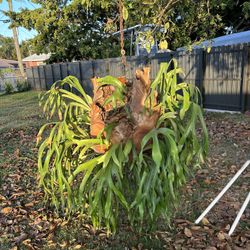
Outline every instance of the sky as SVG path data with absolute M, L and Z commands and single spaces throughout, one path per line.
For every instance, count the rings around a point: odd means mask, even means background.
M 21 9 L 19 8 L 24 8 L 33 9 L 37 7 L 35 4 L 28 0 L 13 0 L 13 7 L 14 11 L 18 11 Z M 30 31 L 26 29 L 22 28 L 18 28 L 19 42 L 32 38 L 36 35 L 36 32 L 34 30 Z M 8 28 L 9 24 L 8 23 L 4 23 L 1 21 L 0 22 L 0 34 L 5 36 L 12 37 L 12 30 Z M 1 4 L 0 2 L 0 20 L 4 20 L 6 19 L 6 16 L 1 12 L 3 11 L 7 11 L 8 9 L 8 5 L 7 0 L 3 0 Z

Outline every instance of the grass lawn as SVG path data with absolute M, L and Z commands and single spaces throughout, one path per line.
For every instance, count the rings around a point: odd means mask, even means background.
M 205 249 L 209 250 L 224 249 L 250 249 L 250 208 L 246 210 L 233 236 L 229 237 L 227 233 L 244 199 L 249 191 L 250 174 L 248 169 L 229 191 L 207 216 L 205 220 L 198 226 L 193 224 L 194 221 L 246 160 L 250 158 L 250 116 L 239 114 L 218 114 L 210 113 L 205 115 L 210 137 L 210 147 L 209 156 L 204 167 L 196 172 L 195 176 L 191 178 L 183 190 L 179 208 L 175 212 L 170 227 L 163 221 L 158 222 L 153 232 L 136 232 L 124 221 L 116 235 L 109 237 L 105 234 L 105 230 L 99 230 L 95 231 L 87 220 L 83 221 L 77 214 L 68 221 L 58 217 L 48 205 L 43 202 L 43 192 L 37 186 L 37 160 L 36 135 L 40 126 L 45 122 L 38 104 L 38 92 L 32 91 L 10 95 L 0 96 L 0 249 L 127 249 Z
M 12 129 L 25 129 L 28 127 L 39 127 L 42 122 L 41 110 L 38 104 L 38 96 L 39 92 L 33 91 L 18 93 L 7 95 L 0 96 L 0 133 Z

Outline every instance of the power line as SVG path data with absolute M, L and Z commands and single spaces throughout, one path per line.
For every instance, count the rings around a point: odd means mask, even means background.
M 6 15 L 2 14 L 0 18 L 1 19 Z
M 33 3 L 28 0 L 25 1 L 32 6 L 32 7 L 36 9 L 37 8 Z
M 9 23 L 11 21 L 7 19 L 0 19 L 0 22 L 7 23 Z

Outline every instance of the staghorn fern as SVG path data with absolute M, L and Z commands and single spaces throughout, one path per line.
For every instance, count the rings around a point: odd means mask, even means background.
M 59 211 L 63 211 L 69 215 L 78 211 L 91 217 L 94 227 L 98 228 L 105 225 L 108 232 L 115 232 L 119 215 L 123 209 L 133 225 L 141 225 L 146 221 L 150 226 L 161 216 L 168 218 L 171 214 L 171 208 L 177 204 L 179 189 L 186 182 L 186 177 L 192 169 L 192 166 L 197 167 L 204 161 L 208 146 L 208 136 L 201 109 L 198 103 L 199 92 L 195 86 L 185 83 L 177 84 L 177 74 L 182 73 L 181 69 L 177 67 L 177 62 L 173 61 L 174 68 L 170 69 L 170 63 L 162 63 L 158 74 L 151 85 L 148 80 L 149 70 L 137 71 L 138 84 L 144 83 L 145 93 L 141 97 L 144 101 L 143 111 L 136 113 L 138 106 L 137 100 L 128 101 L 126 97 L 131 93 L 131 99 L 140 97 L 129 90 L 129 86 L 125 84 L 119 79 L 109 76 L 93 80 L 95 94 L 93 98 L 87 95 L 75 77 L 69 76 L 64 79 L 53 84 L 50 90 L 43 95 L 40 100 L 45 112 L 51 117 L 57 112 L 60 121 L 45 124 L 40 130 L 38 136 L 38 144 L 42 139 L 42 135 L 45 129 L 50 129 L 49 135 L 40 144 L 38 157 L 39 185 L 43 187 L 47 198 Z M 121 124 L 121 119 L 116 119 L 116 122 L 107 122 L 100 114 L 98 118 L 104 127 L 94 132 L 93 113 L 94 108 L 100 112 L 106 108 L 106 115 L 115 110 L 120 116 L 123 111 L 127 117 L 125 123 L 138 117 L 146 119 L 144 123 L 136 126 L 125 139 L 116 141 L 114 132 Z M 100 88 L 110 88 L 113 92 L 104 98 L 101 106 L 97 101 Z M 153 116 L 154 122 L 145 131 L 145 125 Z M 62 88 L 66 85 L 78 95 Z M 201 132 L 197 134 L 197 124 L 201 125 Z

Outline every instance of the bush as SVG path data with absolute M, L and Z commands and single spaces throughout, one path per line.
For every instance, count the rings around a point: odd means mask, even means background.
M 14 87 L 13 86 L 9 81 L 5 81 L 4 86 L 6 95 L 7 94 L 9 94 L 13 92 L 14 91 Z
M 183 71 L 177 67 L 177 63 L 175 59 L 170 63 L 161 64 L 160 70 L 154 81 L 150 85 L 149 76 L 149 67 L 142 70 L 136 70 L 137 81 L 125 84 L 121 79 L 108 76 L 101 78 L 92 78 L 94 93 L 93 99 L 87 95 L 81 85 L 75 77 L 70 76 L 53 84 L 49 90 L 40 99 L 49 118 L 58 113 L 59 120 L 42 126 L 37 137 L 38 143 L 42 138 L 44 130 L 49 129 L 50 133 L 46 135 L 40 146 L 38 154 L 38 162 L 39 182 L 45 191 L 46 197 L 55 207 L 59 211 L 63 211 L 68 215 L 77 212 L 81 212 L 88 215 L 92 220 L 94 227 L 98 228 L 104 225 L 108 231 L 115 232 L 120 214 L 125 214 L 132 225 L 136 228 L 154 225 L 159 217 L 168 219 L 177 203 L 180 189 L 184 184 L 188 175 L 194 167 L 198 167 L 203 161 L 208 149 L 208 135 L 201 108 L 198 104 L 199 92 L 195 85 L 184 83 L 177 84 L 177 75 Z M 70 91 L 65 90 L 65 84 Z
M 16 87 L 17 85 L 17 90 L 18 92 L 22 92 L 30 90 L 31 88 L 30 84 L 26 81 L 28 80 L 17 80 L 17 84 Z

